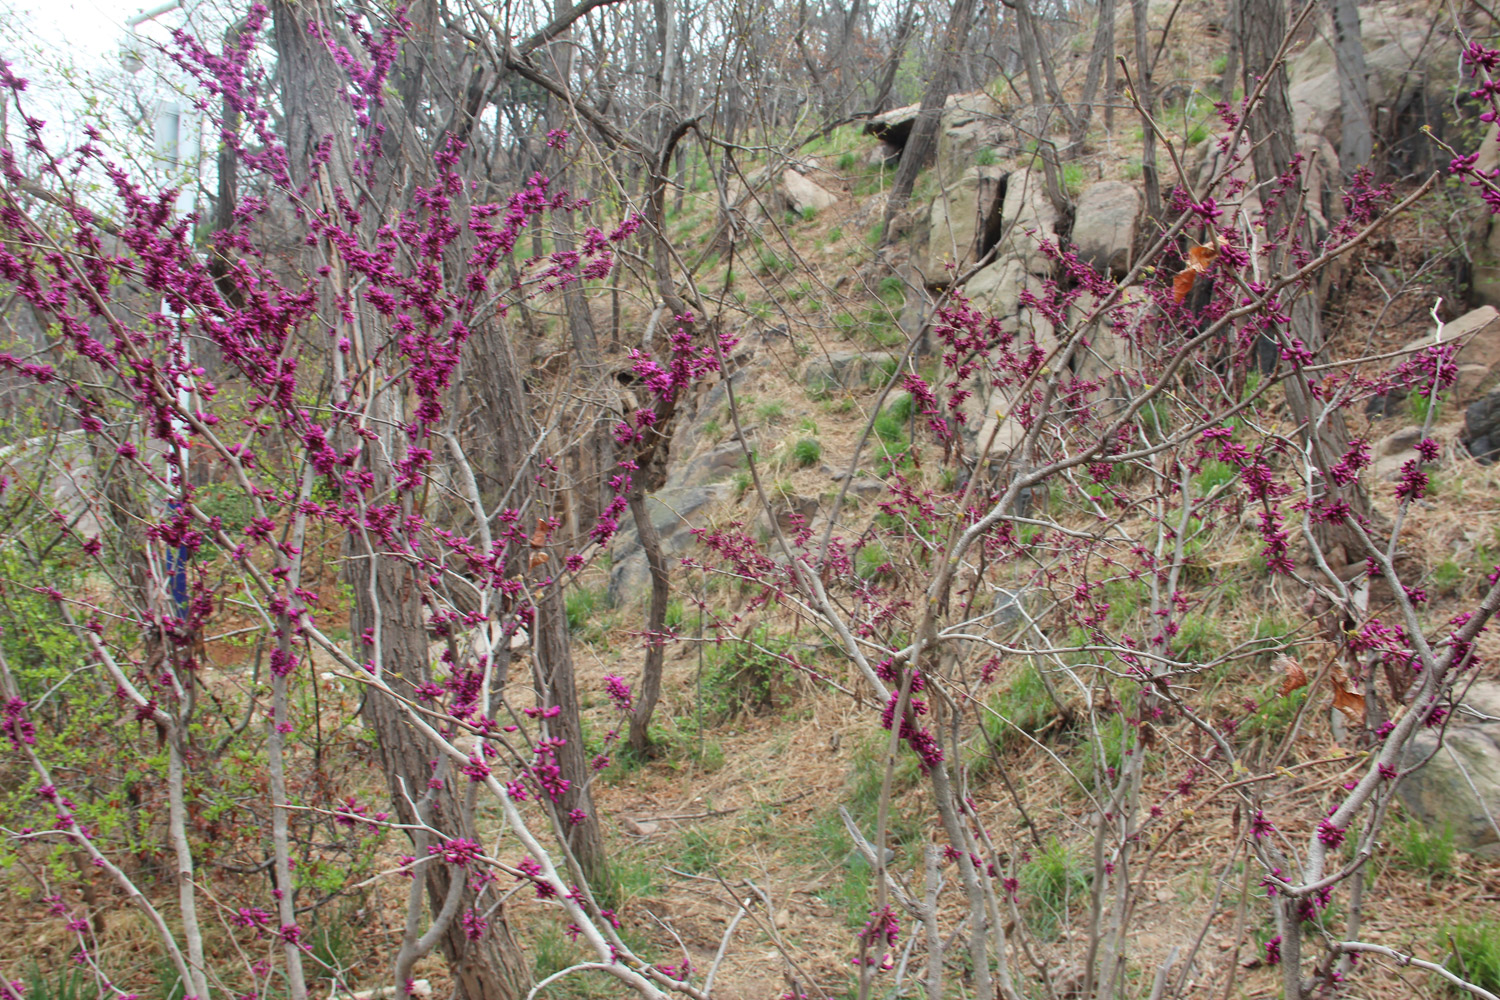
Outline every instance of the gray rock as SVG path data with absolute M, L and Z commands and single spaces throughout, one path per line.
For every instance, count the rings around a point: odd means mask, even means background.
M 838 389 L 856 389 L 883 384 L 899 360 L 897 356 L 887 352 L 841 351 L 811 358 L 804 369 L 803 386 L 812 394 L 824 393 Z
M 1410 814 L 1435 831 L 1451 825 L 1458 848 L 1500 857 L 1500 836 L 1495 827 L 1500 821 L 1500 682 L 1478 682 L 1471 687 L 1461 707 L 1455 714 L 1439 749 L 1437 732 L 1422 732 L 1414 741 L 1403 764 L 1408 767 L 1430 756 L 1427 764 L 1403 780 L 1397 791 Z
M 1494 379 L 1500 375 L 1500 312 L 1487 304 L 1443 325 L 1442 338 L 1443 343 L 1464 342 L 1454 358 L 1460 365 L 1459 379 L 1453 389 L 1459 402 L 1471 400 L 1490 387 Z M 1406 344 L 1403 350 L 1412 351 L 1432 346 L 1438 341 L 1435 329 L 1432 334 Z
M 1000 142 L 1004 129 L 1003 110 L 999 102 L 985 92 L 949 95 L 942 113 L 935 164 L 939 181 L 946 183 L 958 178 L 975 163 L 978 154 L 982 149 L 993 148 Z
M 689 455 L 698 448 L 704 427 L 709 421 L 721 420 L 721 430 L 732 431 L 732 425 L 727 418 L 728 388 L 727 382 L 732 382 L 736 391 L 742 391 L 748 376 L 746 370 L 742 369 L 735 372 L 726 379 L 721 379 L 699 398 L 691 409 L 678 415 L 678 428 L 673 439 L 673 460 L 677 461 L 679 455 Z
M 726 483 L 712 483 L 707 485 L 664 488 L 646 499 L 648 514 L 660 537 L 664 556 L 671 562 L 679 558 L 697 542 L 692 529 L 707 526 L 706 509 L 729 495 L 733 487 Z M 648 594 L 650 583 L 649 567 L 631 516 L 627 512 L 612 547 L 614 559 L 609 590 L 611 599 L 616 603 L 639 601 Z
M 1079 378 L 1099 383 L 1100 389 L 1091 395 L 1090 402 L 1108 414 L 1117 412 L 1127 404 L 1128 398 L 1123 375 L 1132 369 L 1133 353 L 1127 341 L 1115 332 L 1106 313 L 1103 320 L 1091 325 L 1086 333 L 1087 345 L 1080 344 L 1072 359 L 1073 370 Z M 1085 292 L 1070 305 L 1069 321 L 1077 326 L 1096 311 L 1099 302 L 1089 293 Z M 1137 301 L 1142 297 L 1137 286 L 1125 290 L 1119 299 L 1122 304 Z
M 943 186 L 931 203 L 928 220 L 927 251 L 922 269 L 926 284 L 933 286 L 945 286 L 951 279 L 954 268 L 961 269 L 978 257 L 982 246 L 993 241 L 998 234 L 1001 220 L 1001 195 L 1007 174 L 1000 167 L 970 167 Z
M 1055 234 L 1057 219 L 1056 209 L 1047 195 L 1042 172 L 1028 169 L 1014 172 L 1007 177 L 1001 215 L 1003 226 L 999 247 L 1001 254 L 1015 257 L 1024 263 L 1028 272 L 1034 275 L 1049 276 L 1053 270 L 1053 262 L 1038 249 L 1040 239 L 1052 239 Z
M 1417 426 L 1408 426 L 1385 436 L 1376 445 L 1374 451 L 1378 456 L 1401 456 L 1405 458 L 1413 457 L 1408 454 L 1422 438 L 1422 428 Z
M 809 523 L 816 517 L 819 509 L 819 502 L 817 498 L 803 495 L 790 495 L 778 497 L 773 496 L 769 497 L 777 525 L 782 532 L 788 535 L 795 531 L 794 518 L 800 517 L 804 524 Z M 761 533 L 768 536 L 772 534 L 770 516 L 766 510 L 762 509 L 757 519 L 757 527 Z
M 729 477 L 741 464 L 744 457 L 744 449 L 738 441 L 729 441 L 672 467 L 663 489 L 676 490 L 698 486 Z
M 992 316 L 1003 317 L 1015 315 L 1018 310 L 1021 290 L 1028 284 L 1025 266 L 1021 260 L 1007 257 L 992 262 L 975 273 L 964 286 L 963 292 L 972 303 Z
M 994 627 L 1003 630 L 1011 630 L 1024 625 L 1030 619 L 1034 619 L 1044 597 L 1043 593 L 1032 588 L 1013 590 L 997 587 L 992 611 L 994 618 Z
M 1496 389 L 1471 404 L 1465 411 L 1465 424 L 1463 439 L 1469 451 L 1483 464 L 1493 464 L 1500 456 L 1500 389 Z
M 870 151 L 865 160 L 866 167 L 893 167 L 899 160 L 902 148 L 885 141 L 881 141 Z
M 1383 25 L 1380 18 L 1361 21 L 1365 48 L 1370 108 L 1388 108 L 1399 99 L 1408 102 L 1419 97 L 1431 84 L 1449 79 L 1455 75 L 1458 46 L 1429 37 L 1426 25 L 1409 22 L 1393 22 Z M 1325 41 L 1318 40 L 1290 62 L 1289 99 L 1297 132 L 1315 132 L 1337 145 L 1342 133 L 1342 109 L 1333 54 Z
M 1091 185 L 1084 191 L 1077 204 L 1072 239 L 1080 258 L 1101 272 L 1121 277 L 1128 271 L 1144 199 L 1133 185 L 1120 181 L 1102 181 Z
M 789 169 L 783 172 L 779 192 L 789 209 L 799 214 L 822 212 L 838 204 L 838 197 L 811 179 L 794 170 Z

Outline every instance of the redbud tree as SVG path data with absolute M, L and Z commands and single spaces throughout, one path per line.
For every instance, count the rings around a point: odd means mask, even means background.
M 560 534 L 563 484 L 509 339 L 511 315 L 528 300 L 606 276 L 643 224 L 634 213 L 582 232 L 573 249 L 523 256 L 530 234 L 587 206 L 541 173 L 496 199 L 469 178 L 478 152 L 463 129 L 432 135 L 392 108 L 393 75 L 421 39 L 402 11 L 333 25 L 257 5 L 222 47 L 179 33 L 173 51 L 252 188 L 205 238 L 169 192 L 143 190 L 93 134 L 76 148 L 54 149 L 13 71 L 0 78 L 24 131 L 24 149 L 0 151 L 0 278 L 35 322 L 35 345 L 0 357 L 41 413 L 2 498 L 7 596 L 39 643 L 3 646 L 4 731 L 23 806 L 4 820 L 8 849 L 34 867 L 100 996 L 128 995 L 124 973 L 99 959 L 101 891 L 139 907 L 186 995 L 307 993 L 323 970 L 305 925 L 328 868 L 360 854 L 365 831 L 395 830 L 409 853 L 371 876 L 407 887 L 403 932 L 386 974 L 396 996 L 410 995 L 416 961 L 441 950 L 461 996 L 512 997 L 528 991 L 503 900 L 518 885 L 563 916 L 585 959 L 554 976 L 599 975 L 640 996 L 710 996 L 713 972 L 637 954 L 619 933 L 590 783 L 605 758 L 585 753 L 561 594 L 640 501 L 641 460 L 669 435 L 679 401 L 724 367 L 735 340 L 683 308 L 661 350 L 630 359 L 642 403 L 614 427 L 620 455 L 601 514 L 576 545 Z M 1445 725 L 1479 667 L 1475 642 L 1500 603 L 1496 573 L 1464 612 L 1434 622 L 1399 548 L 1408 513 L 1426 498 L 1436 445 L 1425 432 L 1396 484 L 1370 483 L 1370 442 L 1335 431 L 1372 394 L 1433 396 L 1454 382 L 1453 343 L 1394 358 L 1331 357 L 1294 328 L 1319 279 L 1432 189 L 1436 177 L 1398 191 L 1361 172 L 1342 194 L 1343 215 L 1319 233 L 1306 223 L 1304 161 L 1246 183 L 1260 90 L 1222 109 L 1221 165 L 1201 184 L 1184 175 L 1129 271 L 1102 275 L 1053 234 L 1029 233 L 1054 276 L 1021 292 L 1022 318 L 988 316 L 954 293 L 938 307 L 925 369 L 914 338 L 878 403 L 902 391 L 914 431 L 884 456 L 880 517 L 859 533 L 825 520 L 770 518 L 769 542 L 735 524 L 702 531 L 697 571 L 739 582 L 755 596 L 737 615 L 702 601 L 721 634 L 743 640 L 751 613 L 792 614 L 826 632 L 847 671 L 780 650 L 773 654 L 862 707 L 883 743 L 883 788 L 873 826 L 848 832 L 876 874 L 876 902 L 849 945 L 860 996 L 912 984 L 934 1000 L 963 989 L 978 997 L 1121 993 L 1142 884 L 1156 856 L 1208 802 L 1233 801 L 1237 823 L 1214 857 L 1224 877 L 1238 864 L 1278 929 L 1266 948 L 1289 998 L 1337 989 L 1364 956 L 1415 965 L 1488 997 L 1439 963 L 1360 939 L 1362 885 L 1417 736 Z M 1252 724 L 1264 705 L 1215 701 L 1208 678 L 1293 649 L 1285 634 L 1204 655 L 1186 627 L 1207 612 L 1202 551 L 1236 542 L 1254 535 L 1257 581 L 1304 598 L 1323 664 L 1293 667 L 1332 689 L 1362 758 L 1325 813 L 1312 823 L 1284 762 L 1299 723 L 1269 744 Z M 1020 867 L 1040 842 L 1034 818 L 1002 828 L 979 793 L 975 737 L 1044 741 L 993 705 L 989 688 L 1025 663 L 1084 737 L 1086 766 L 1052 757 L 1084 799 L 1088 876 L 1073 979 L 1061 983 Z M 362 802 L 333 780 L 309 781 L 308 733 L 321 723 L 315 671 L 358 685 L 390 801 Z M 927 836 L 905 868 L 884 852 L 899 769 L 921 776 Z M 237 629 L 255 636 L 255 673 L 234 712 L 207 675 L 208 641 Z M 353 607 L 347 643 L 327 629 L 321 547 L 339 545 Z M 220 892 L 203 865 L 233 823 L 235 848 L 258 851 L 261 878 Z M 106 751 L 136 766 L 129 787 L 89 781 L 87 756 Z M 1160 967 L 1158 996 L 1182 992 L 1203 935 Z M 271 32 L 286 90 L 274 113 L 255 44 Z M 1485 103 L 1500 54 L 1474 44 L 1464 60 Z M 76 178 L 107 178 L 111 211 L 86 208 Z M 611 677 L 605 693 L 624 721 L 635 709 L 630 679 Z M 532 699 L 519 704 L 504 695 L 512 667 L 530 671 Z M 1451 168 L 1494 200 L 1495 182 L 1462 157 Z M 820 993 L 789 958 L 788 996 Z M 1143 614 L 1112 615 L 1111 596 L 1130 592 Z M 84 737 L 69 711 L 116 723 Z M 1106 342 L 1124 345 L 1103 368 L 1084 361 Z M 481 803 L 503 820 L 504 837 L 479 823 Z M 129 795 L 141 821 L 125 830 L 117 811 Z M 994 440 L 1014 428 L 1013 446 L 995 462 Z M 209 817 L 200 804 L 233 800 L 233 811 Z M 752 458 L 756 497 L 775 508 Z M 1299 399 L 1292 422 L 1274 404 Z M 858 469 L 873 423 L 849 461 Z

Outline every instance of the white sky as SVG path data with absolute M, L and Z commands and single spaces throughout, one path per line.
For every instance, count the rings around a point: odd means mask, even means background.
M 17 35 L 29 36 L 37 45 L 58 53 L 69 53 L 80 68 L 92 68 L 103 61 L 114 61 L 120 44 L 126 33 L 125 19 L 146 7 L 138 0 L 4 0 L 0 5 L 11 24 L 7 41 L 14 41 Z M 8 53 L 6 57 L 18 63 L 30 62 L 25 53 L 18 53 L 19 58 Z
M 105 128 L 116 153 L 133 159 L 136 172 L 149 167 L 150 128 L 162 100 L 173 98 L 171 79 L 180 76 L 165 58 L 155 53 L 156 44 L 170 41 L 170 30 L 184 25 L 186 17 L 180 9 L 166 13 L 132 31 L 124 23 L 131 15 L 161 6 L 161 0 L 5 0 L 0 0 L 0 55 L 14 63 L 17 73 L 31 82 L 23 98 L 27 112 L 48 122 L 46 141 L 55 151 L 82 140 L 81 125 L 86 118 Z M 143 54 L 146 67 L 133 75 L 122 69 L 121 51 L 133 40 L 135 50 Z M 216 7 L 212 0 L 188 0 L 189 6 L 210 14 Z M 130 122 L 141 123 L 146 132 L 132 135 Z

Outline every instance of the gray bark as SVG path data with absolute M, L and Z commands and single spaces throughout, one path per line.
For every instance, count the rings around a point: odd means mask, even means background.
M 1347 180 L 1360 167 L 1369 163 L 1374 148 L 1369 103 L 1368 73 L 1363 46 L 1359 13 L 1355 0 L 1329 0 L 1334 28 L 1334 48 L 1342 111 L 1342 130 L 1339 154 L 1342 174 Z
M 1101 78 L 1107 66 L 1112 67 L 1115 42 L 1115 0 L 1099 0 L 1096 31 L 1087 69 L 1080 105 L 1071 126 L 1067 151 L 1070 157 L 1077 156 L 1081 151 L 1086 136 Z
M 1148 119 L 1154 112 L 1154 92 L 1148 43 L 1148 19 L 1149 5 L 1147 0 L 1132 0 L 1134 43 L 1137 64 L 1136 97 L 1142 111 L 1143 120 L 1142 161 L 1142 178 L 1148 218 L 1156 220 L 1161 218 L 1163 206 L 1161 196 L 1154 132 Z M 1277 4 L 1281 0 L 1271 0 Z

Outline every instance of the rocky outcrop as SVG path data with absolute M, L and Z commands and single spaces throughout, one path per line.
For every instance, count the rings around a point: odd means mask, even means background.
M 1471 403 L 1465 410 L 1465 421 L 1462 439 L 1469 452 L 1484 465 L 1492 464 L 1500 459 L 1500 388 Z
M 1462 342 L 1454 360 L 1459 368 L 1457 382 L 1451 391 L 1458 402 L 1465 403 L 1478 397 L 1500 378 L 1500 313 L 1493 306 L 1483 306 L 1443 325 L 1441 333 L 1442 343 Z M 1410 352 L 1430 347 L 1438 343 L 1438 333 L 1435 329 L 1432 334 L 1406 344 L 1403 350 Z
M 1407 810 L 1423 824 L 1438 831 L 1451 827 L 1458 848 L 1500 857 L 1500 729 L 1500 682 L 1480 681 L 1471 686 L 1451 720 L 1439 746 L 1439 732 L 1430 729 L 1417 736 L 1402 763 L 1409 768 L 1426 760 L 1426 764 L 1403 780 L 1397 791 Z
M 942 287 L 950 281 L 955 271 L 974 261 L 998 235 L 1001 223 L 1001 198 L 1006 180 L 1006 173 L 1000 167 L 973 167 L 964 171 L 953 181 L 942 188 L 930 206 L 926 255 L 922 269 L 925 281 L 929 286 Z
M 971 153 L 997 143 L 1003 128 L 1003 108 L 997 100 L 982 91 L 948 95 L 941 113 L 939 140 L 939 156 L 953 162 L 960 151 Z M 885 112 L 866 121 L 862 131 L 874 136 L 886 146 L 898 152 L 904 148 L 920 112 L 920 104 L 913 104 Z
M 1033 291 L 1039 289 L 1039 282 L 1035 282 L 1027 272 L 1023 262 L 1013 257 L 992 262 L 974 274 L 964 286 L 964 294 L 978 308 L 993 316 L 1012 316 L 1018 311 L 1021 290 L 1029 284 L 1034 284 Z
M 1135 186 L 1121 181 L 1101 181 L 1089 186 L 1078 200 L 1071 238 L 1079 258 L 1101 272 L 1119 278 L 1124 276 L 1129 269 L 1144 199 Z
M 1000 103 L 983 91 L 949 96 L 943 112 L 938 140 L 936 168 L 940 182 L 948 183 L 976 162 L 983 150 L 992 150 L 1001 143 L 1004 129 L 1003 109 Z
M 696 543 L 693 529 L 707 526 L 707 511 L 716 503 L 727 498 L 733 492 L 730 484 L 721 482 L 694 486 L 669 485 L 646 498 L 648 514 L 660 537 L 663 554 L 669 563 L 674 563 Z M 649 595 L 650 570 L 633 521 L 627 513 L 622 527 L 613 544 L 614 562 L 611 570 L 609 592 L 613 603 L 634 603 Z
M 1058 217 L 1056 209 L 1047 195 L 1042 171 L 1027 168 L 1013 172 L 1006 177 L 1004 199 L 1001 211 L 1002 232 L 997 249 L 999 257 L 1012 257 L 1023 262 L 1027 271 L 1032 274 L 1046 276 L 1053 273 L 1053 261 L 1039 250 L 1039 240 L 1055 238 Z
M 827 180 L 834 176 L 818 169 L 816 160 L 792 162 L 777 174 L 763 167 L 747 174 L 743 183 L 737 176 L 727 182 L 726 195 L 728 203 L 741 213 L 746 220 L 753 221 L 763 217 L 766 211 L 804 213 L 809 210 L 815 213 L 828 210 L 838 203 L 840 197 L 808 175 L 817 174 Z
M 1407 18 L 1391 5 L 1379 5 L 1361 12 L 1361 33 L 1365 48 L 1370 106 L 1389 118 L 1398 115 L 1403 108 L 1422 100 L 1430 89 L 1444 86 L 1456 75 L 1458 51 L 1449 40 L 1428 30 L 1431 24 L 1420 18 Z M 1321 135 L 1336 146 L 1342 133 L 1342 107 L 1333 50 L 1325 38 L 1317 38 L 1290 60 L 1288 96 L 1297 130 Z
M 1405 427 L 1386 435 L 1373 445 L 1373 477 L 1378 482 L 1394 482 L 1400 479 L 1403 466 L 1409 461 L 1417 458 L 1416 446 L 1423 438 L 1423 427 L 1413 425 Z M 1432 468 L 1432 463 L 1425 463 L 1426 468 Z

